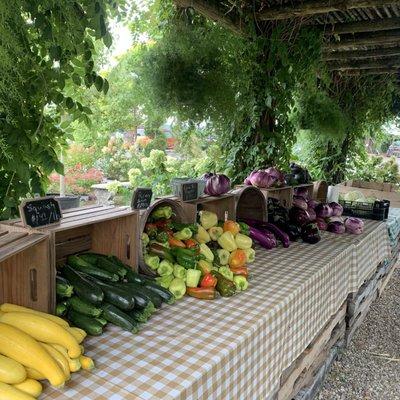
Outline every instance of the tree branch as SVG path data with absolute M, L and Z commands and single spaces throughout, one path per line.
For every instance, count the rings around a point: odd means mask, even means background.
M 220 24 L 230 30 L 236 34 L 240 35 L 244 35 L 243 27 L 240 22 L 236 22 L 225 14 L 218 8 L 207 3 L 207 1 L 201 0 L 173 0 L 176 5 L 180 7 L 187 8 L 192 8 L 199 13 L 212 20 Z
M 313 0 L 305 2 L 292 6 L 277 6 L 265 9 L 257 14 L 257 18 L 261 20 L 279 20 L 325 13 L 336 11 L 343 11 L 356 8 L 365 8 L 393 4 L 395 0 Z

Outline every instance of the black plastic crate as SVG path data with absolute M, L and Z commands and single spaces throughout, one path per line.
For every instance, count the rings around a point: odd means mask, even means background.
M 386 200 L 376 201 L 373 203 L 362 202 L 356 201 L 348 201 L 340 200 L 339 202 L 343 208 L 343 215 L 375 220 L 386 220 L 388 217 L 390 205 L 390 201 Z

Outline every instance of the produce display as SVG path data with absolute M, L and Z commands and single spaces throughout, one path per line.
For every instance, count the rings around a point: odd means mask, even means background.
M 339 196 L 339 200 L 346 201 L 369 203 L 373 204 L 373 203 L 378 200 L 382 200 L 372 196 L 366 196 L 361 192 L 356 190 L 343 194 L 342 192 Z
M 42 385 L 39 381 L 46 380 L 55 387 L 61 387 L 71 378 L 71 374 L 82 369 L 90 370 L 94 368 L 94 363 L 92 359 L 84 355 L 84 348 L 82 344 L 86 334 L 83 330 L 69 325 L 67 321 L 59 317 L 12 304 L 5 303 L 0 306 L 0 399 L 9 400 L 31 400 L 39 397 L 42 391 Z
M 136 273 L 128 266 L 122 263 L 118 258 L 94 253 L 84 253 L 84 254 L 69 256 L 66 265 L 61 269 L 60 274 L 57 278 L 56 289 L 58 302 L 57 307 L 57 315 L 64 316 L 74 325 L 84 330 L 88 335 L 97 336 L 102 334 L 105 327 L 108 323 L 115 325 L 123 329 L 134 333 L 138 332 L 141 323 L 146 323 L 151 316 L 163 303 L 171 304 L 176 300 L 171 292 L 158 284 L 152 279 Z
M 218 295 L 228 297 L 248 288 L 248 264 L 255 260 L 255 252 L 252 246 L 252 240 L 249 236 L 245 226 L 229 220 L 224 222 L 218 221 L 217 214 L 207 211 L 199 211 L 199 223 L 185 224 L 172 221 L 172 208 L 167 206 L 157 208 L 150 214 L 142 236 L 142 244 L 145 264 L 158 275 L 156 282 L 171 292 L 177 300 L 181 298 L 186 294 L 200 299 L 214 299 Z
M 274 167 L 271 167 L 263 169 L 258 169 L 251 172 L 249 176 L 245 179 L 244 184 L 247 185 L 252 185 L 261 188 L 266 188 L 288 186 L 293 186 L 301 184 L 306 184 L 311 182 L 311 177 L 307 170 L 298 165 L 294 163 L 289 164 L 290 173 L 285 174 Z

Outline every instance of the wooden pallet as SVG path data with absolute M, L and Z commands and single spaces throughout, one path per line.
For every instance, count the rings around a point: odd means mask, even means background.
M 304 351 L 283 373 L 281 377 L 281 385 L 276 397 L 277 400 L 288 400 L 294 398 L 301 389 L 308 386 L 313 380 L 315 374 L 325 362 L 331 350 L 340 340 L 344 341 L 346 326 L 345 320 L 346 314 L 346 304 L 345 302 L 325 326 L 319 334 Z

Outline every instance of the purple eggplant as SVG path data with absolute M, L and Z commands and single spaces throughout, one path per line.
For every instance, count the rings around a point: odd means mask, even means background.
M 250 227 L 250 237 L 264 248 L 269 249 L 275 248 L 277 244 L 275 236 L 270 232 L 266 231 L 262 231 L 256 228 L 252 227 Z
M 249 225 L 249 226 L 254 227 L 258 229 L 267 230 L 273 233 L 277 239 L 281 241 L 284 247 L 286 248 L 290 246 L 290 240 L 288 234 L 284 232 L 275 225 L 271 223 L 252 219 L 243 219 L 241 220 Z

